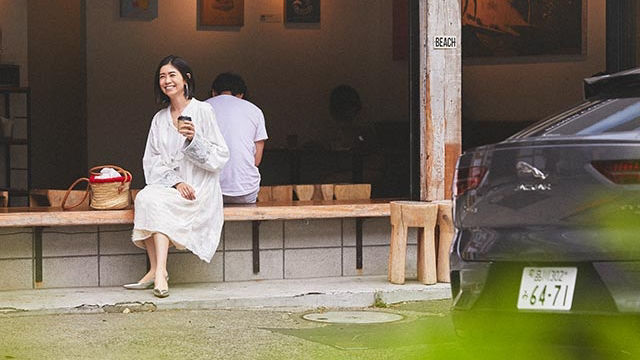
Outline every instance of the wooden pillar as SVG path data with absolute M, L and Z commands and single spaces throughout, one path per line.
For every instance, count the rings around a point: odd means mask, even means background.
M 460 0 L 420 0 L 420 47 L 421 51 L 420 76 L 421 89 L 420 100 L 424 107 L 420 115 L 421 150 L 420 159 L 420 200 L 439 200 L 451 198 L 451 185 L 457 158 L 461 151 L 461 42 L 461 21 Z

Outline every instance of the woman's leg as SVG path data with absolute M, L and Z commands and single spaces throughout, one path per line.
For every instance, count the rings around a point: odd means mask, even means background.
M 155 272 L 155 288 L 161 290 L 168 290 L 168 284 L 166 279 L 167 273 L 166 265 L 167 261 L 168 251 L 170 242 L 169 238 L 165 235 L 161 233 L 154 233 L 153 237 L 155 244 L 156 265 Z
M 139 282 L 147 282 L 155 278 L 156 267 L 156 261 L 157 261 L 156 257 L 155 242 L 152 236 L 144 240 L 145 246 L 149 260 L 150 266 L 149 270 L 143 277 Z

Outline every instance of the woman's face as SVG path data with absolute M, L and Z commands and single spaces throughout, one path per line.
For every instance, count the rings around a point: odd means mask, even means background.
M 166 64 L 160 68 L 159 77 L 159 85 L 163 93 L 170 98 L 177 96 L 184 96 L 184 89 L 185 81 L 180 71 L 171 64 Z

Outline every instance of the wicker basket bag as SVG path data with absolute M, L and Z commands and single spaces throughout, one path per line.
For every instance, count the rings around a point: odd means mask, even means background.
M 89 178 L 84 177 L 78 179 L 68 188 L 61 205 L 64 210 L 69 210 L 74 208 L 83 203 L 90 193 L 90 200 L 89 205 L 92 209 L 101 210 L 106 210 L 123 209 L 129 206 L 131 202 L 130 190 L 130 185 L 132 178 L 131 173 L 118 166 L 112 165 L 104 165 L 91 168 Z M 66 201 L 71 191 L 81 182 L 88 182 L 87 190 L 81 201 L 73 205 L 67 206 Z M 113 178 L 103 179 L 95 178 L 102 173 L 99 172 L 104 168 L 113 168 L 122 176 Z

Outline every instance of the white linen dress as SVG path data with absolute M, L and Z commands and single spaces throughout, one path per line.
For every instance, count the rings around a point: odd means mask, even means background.
M 137 247 L 145 248 L 144 240 L 156 232 L 164 233 L 176 248 L 189 250 L 206 262 L 210 262 L 218 246 L 223 222 L 223 203 L 219 180 L 220 171 L 229 158 L 229 151 L 217 124 L 213 110 L 209 104 L 192 99 L 181 115 L 191 116 L 195 129 L 195 135 L 190 142 L 176 130 L 173 124 L 169 107 L 159 111 L 153 118 L 146 145 L 143 162 L 146 185 L 137 195 L 135 201 L 134 225 L 132 240 Z M 196 200 L 190 200 L 183 198 L 173 185 L 183 181 L 194 188 Z

